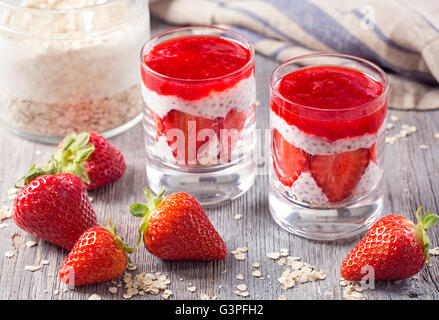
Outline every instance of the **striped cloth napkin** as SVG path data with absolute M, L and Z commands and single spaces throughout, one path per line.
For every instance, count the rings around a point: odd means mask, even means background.
M 435 0 L 301 0 L 152 0 L 151 7 L 152 12 L 170 23 L 183 25 L 192 24 L 231 26 L 251 40 L 259 53 L 280 61 L 284 61 L 297 56 L 318 51 L 336 51 L 359 56 L 377 63 L 387 71 L 390 79 L 390 95 L 389 106 L 398 109 L 435 109 L 439 107 L 439 1 Z

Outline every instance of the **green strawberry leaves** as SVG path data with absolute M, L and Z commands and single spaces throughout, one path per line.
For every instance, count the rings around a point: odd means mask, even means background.
M 430 262 L 429 257 L 429 250 L 431 246 L 431 243 L 428 236 L 426 232 L 427 229 L 435 225 L 439 219 L 439 216 L 428 211 L 427 211 L 421 218 L 419 214 L 423 207 L 422 206 L 417 210 L 416 215 L 416 217 L 418 221 L 418 225 L 417 223 L 416 228 L 417 235 L 421 240 L 423 244 L 424 247 L 425 257 L 428 264 Z
M 28 184 L 34 179 L 42 175 L 54 175 L 60 173 L 70 173 L 77 176 L 88 185 L 90 180 L 83 164 L 91 155 L 95 151 L 95 146 L 89 142 L 90 137 L 89 132 L 83 132 L 79 134 L 74 133 L 64 138 L 62 149 L 55 152 L 52 157 L 46 165 L 40 167 L 32 166 L 26 175 L 18 180 L 17 183 L 23 179 L 26 186 Z
M 26 174 L 26 175 L 17 180 L 14 186 L 16 188 L 20 188 L 24 186 L 19 186 L 18 183 L 22 180 L 24 180 L 24 185 L 26 185 L 36 178 L 42 175 L 51 175 L 56 174 L 58 170 L 56 162 L 50 161 L 47 164 L 41 167 L 36 167 L 35 163 L 32 166 Z
M 148 207 L 145 205 L 143 204 L 137 203 L 132 205 L 131 205 L 129 210 L 132 215 L 136 217 L 145 217 L 145 216 L 149 211 Z
M 161 190 L 157 196 L 153 192 L 146 188 L 144 188 L 144 193 L 146 200 L 146 204 L 134 203 L 136 204 L 131 205 L 129 210 L 132 215 L 136 217 L 142 218 L 142 221 L 139 227 L 139 235 L 138 239 L 137 246 L 140 244 L 142 235 L 148 228 L 148 219 L 149 215 L 160 203 L 164 194 L 165 190 L 163 184 Z
M 116 228 L 114 224 L 110 218 L 108 221 L 108 227 L 101 226 L 103 227 L 109 231 L 115 238 L 115 239 L 117 242 L 123 249 L 125 253 L 132 254 L 135 250 L 135 248 L 130 247 L 125 244 L 121 238 L 117 235 Z M 128 259 L 130 258 L 127 255 Z
M 87 184 L 89 184 L 90 180 L 86 171 L 83 165 L 83 162 L 88 159 L 95 150 L 95 146 L 91 143 L 89 143 L 90 136 L 88 132 L 82 132 L 79 134 L 74 133 L 66 137 L 63 141 L 63 148 L 54 153 L 51 161 L 53 161 L 57 164 L 58 172 L 70 173 L 77 176 Z

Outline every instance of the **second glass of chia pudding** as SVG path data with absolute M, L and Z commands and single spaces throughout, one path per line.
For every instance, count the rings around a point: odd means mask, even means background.
M 295 58 L 281 65 L 273 74 L 271 85 L 270 111 L 272 164 L 269 201 L 271 214 L 280 225 L 292 232 L 313 239 L 331 240 L 351 236 L 362 231 L 377 219 L 382 209 L 382 196 L 381 185 L 383 174 L 383 169 L 385 138 L 385 123 L 387 108 L 387 78 L 383 71 L 374 64 L 363 59 L 343 54 L 319 53 Z

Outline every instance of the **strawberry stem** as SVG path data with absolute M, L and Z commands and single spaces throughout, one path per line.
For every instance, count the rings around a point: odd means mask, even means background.
M 58 170 L 56 162 L 50 161 L 47 164 L 41 167 L 36 167 L 35 163 L 29 170 L 26 174 L 26 175 L 17 180 L 15 184 L 15 188 L 21 188 L 24 186 L 19 186 L 18 183 L 23 180 L 24 180 L 24 185 L 26 185 L 36 178 L 43 175 L 51 175 L 55 174 L 59 171 Z
M 77 176 L 87 184 L 89 184 L 90 180 L 82 162 L 86 161 L 95 150 L 95 146 L 89 142 L 90 137 L 89 132 L 83 132 L 78 135 L 74 133 L 68 136 L 63 139 L 63 148 L 55 152 L 47 164 L 41 167 L 37 167 L 33 165 L 25 176 L 19 179 L 16 183 L 16 188 L 19 181 L 24 180 L 25 185 L 26 185 L 39 176 L 44 175 L 54 175 L 58 173 L 70 173 Z
M 115 239 L 118 243 L 123 249 L 129 261 L 129 258 L 127 254 L 132 254 L 135 250 L 135 248 L 130 247 L 124 243 L 124 241 L 118 236 L 116 231 L 116 227 L 112 221 L 110 218 L 108 221 L 108 227 L 101 226 L 103 227 L 109 231 L 115 238 Z
M 74 133 L 66 137 L 63 141 L 63 148 L 54 153 L 51 161 L 56 162 L 59 172 L 70 173 L 77 176 L 87 184 L 89 184 L 90 180 L 86 171 L 82 163 L 87 160 L 95 150 L 95 145 L 89 142 L 90 136 L 89 132 L 85 131 L 78 134 Z
M 435 225 L 438 220 L 439 220 L 439 216 L 428 211 L 421 217 L 419 214 L 423 207 L 422 206 L 416 211 L 416 216 L 418 223 L 416 226 L 416 229 L 418 236 L 421 240 L 424 246 L 425 258 L 428 264 L 430 262 L 429 257 L 429 250 L 431 246 L 431 243 L 426 232 L 427 229 Z
M 160 192 L 157 196 L 153 192 L 146 188 L 144 188 L 144 193 L 146 200 L 146 204 L 136 203 L 130 206 L 129 210 L 132 215 L 136 217 L 142 218 L 139 228 L 139 235 L 138 239 L 137 246 L 140 244 L 142 235 L 148 228 L 148 221 L 149 215 L 160 203 L 164 194 L 165 190 L 163 184 Z

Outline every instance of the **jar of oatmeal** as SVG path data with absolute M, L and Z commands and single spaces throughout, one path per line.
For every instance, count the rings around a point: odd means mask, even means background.
M 0 0 L 0 121 L 16 133 L 31 139 L 47 142 L 58 142 L 60 138 L 74 131 L 90 130 L 102 133 L 106 137 L 114 136 L 136 124 L 141 118 L 142 104 L 139 83 L 138 58 L 143 43 L 150 36 L 148 0 Z

